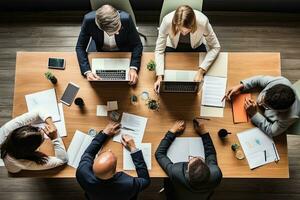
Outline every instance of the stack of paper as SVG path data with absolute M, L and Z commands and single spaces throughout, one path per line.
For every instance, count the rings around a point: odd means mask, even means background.
M 94 138 L 78 130 L 77 129 L 73 137 L 70 145 L 67 151 L 68 159 L 69 157 L 68 165 L 73 166 L 71 167 L 77 168 L 83 154 L 92 141 L 93 139 Z
M 182 162 L 188 162 L 188 160 L 189 156 L 198 157 L 205 159 L 204 148 L 203 144 L 202 139 L 201 137 L 179 137 L 174 140 L 172 144 L 168 150 L 167 155 L 171 160 L 173 163 Z
M 253 128 L 238 134 L 237 135 L 244 152 L 248 162 L 250 169 L 252 169 L 266 164 L 271 162 L 278 161 L 280 160 L 279 155 L 273 139 L 269 137 L 258 128 Z
M 244 94 L 240 94 L 234 97 L 232 102 L 232 106 L 233 118 L 234 123 L 239 123 L 248 122 L 248 117 L 245 109 L 244 106 L 246 98 L 251 98 L 251 94 L 250 93 L 246 93 Z
M 123 112 L 125 113 L 122 114 L 121 125 L 121 129 L 120 134 L 116 135 L 113 137 L 113 141 L 121 143 L 121 138 L 122 134 L 127 134 L 133 137 L 134 141 L 138 144 L 143 142 L 142 141 L 146 126 L 147 122 L 147 118 L 131 114 Z
M 151 143 L 144 143 L 140 144 L 136 144 L 137 148 L 143 151 L 142 152 L 142 153 L 147 166 L 148 170 L 151 170 Z M 124 147 L 123 148 L 123 169 L 126 170 L 135 170 L 135 166 L 132 160 L 132 158 L 129 151 Z

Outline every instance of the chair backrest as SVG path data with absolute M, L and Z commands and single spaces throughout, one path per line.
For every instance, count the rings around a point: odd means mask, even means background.
M 160 17 L 159 26 L 161 23 L 163 18 L 169 13 L 177 9 L 177 7 L 181 6 L 182 5 L 188 5 L 194 9 L 197 10 L 202 11 L 203 0 L 164 0 L 163 3 L 160 15 Z
M 122 10 L 130 14 L 131 17 L 135 25 L 136 25 L 136 21 L 134 13 L 131 5 L 129 0 L 90 0 L 92 10 L 96 10 L 103 5 L 108 4 L 114 7 L 119 10 Z
M 300 135 L 300 119 L 297 121 L 290 127 L 288 129 L 286 132 L 288 134 L 296 135 Z M 296 94 L 300 100 L 300 80 L 299 80 L 293 84 L 293 88 L 296 90 Z

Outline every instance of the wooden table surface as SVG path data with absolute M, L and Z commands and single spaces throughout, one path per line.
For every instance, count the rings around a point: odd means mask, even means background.
M 150 59 L 154 59 L 154 53 L 143 53 L 138 83 L 136 87 L 130 87 L 125 84 L 115 84 L 91 83 L 81 76 L 77 59 L 75 52 L 17 52 L 13 113 L 14 117 L 28 111 L 24 95 L 31 93 L 48 89 L 55 87 L 58 101 L 62 95 L 69 81 L 76 83 L 81 87 L 77 96 L 83 98 L 86 105 L 84 110 L 80 110 L 75 104 L 64 106 L 64 112 L 68 136 L 63 138 L 63 140 L 67 149 L 76 130 L 86 132 L 91 128 L 98 130 L 103 129 L 108 121 L 106 117 L 96 117 L 96 106 L 112 100 L 118 100 L 119 112 L 126 112 L 147 117 L 148 121 L 143 139 L 143 143 L 152 143 L 152 168 L 150 172 L 150 177 L 162 177 L 166 176 L 156 161 L 154 154 L 159 143 L 176 119 L 184 119 L 187 123 L 187 127 L 182 137 L 190 136 L 197 136 L 192 127 L 192 119 L 200 114 L 200 104 L 201 94 L 166 94 L 155 95 L 153 91 L 153 84 L 155 80 L 155 72 L 147 71 L 146 66 Z M 217 152 L 218 162 L 225 178 L 289 178 L 289 173 L 286 134 L 275 138 L 276 145 L 281 159 L 277 164 L 271 163 L 256 169 L 250 170 L 246 159 L 237 161 L 231 149 L 231 144 L 239 141 L 235 134 L 253 127 L 252 123 L 233 124 L 231 104 L 226 103 L 223 118 L 213 118 L 204 122 L 209 130 Z M 250 53 L 229 53 L 228 62 L 228 77 L 227 88 L 239 83 L 243 79 L 255 75 L 271 75 L 276 76 L 281 74 L 280 59 L 280 53 Z M 191 69 L 196 70 L 198 65 L 198 53 L 168 53 L 166 57 L 166 68 L 173 69 Z M 75 169 L 69 166 L 65 166 L 55 169 L 37 172 L 26 171 L 22 172 L 17 176 L 60 177 L 75 177 Z M 43 76 L 47 69 L 48 57 L 57 57 L 66 59 L 66 70 L 50 70 L 58 79 L 58 84 L 54 86 Z M 117 170 L 122 170 L 123 162 L 122 146 L 111 139 L 105 144 L 104 149 L 112 149 L 118 158 Z M 153 111 L 148 109 L 145 102 L 139 96 L 144 91 L 150 92 L 150 97 L 160 101 L 160 111 Z M 89 53 L 89 59 L 97 57 L 130 57 L 130 53 Z M 233 132 L 224 142 L 217 137 L 217 132 L 221 127 Z M 49 154 L 53 154 L 53 148 L 48 139 L 42 146 L 40 150 Z M 133 106 L 130 102 L 130 97 L 133 93 L 138 96 L 138 104 Z M 132 175 L 136 175 L 136 171 L 126 171 Z

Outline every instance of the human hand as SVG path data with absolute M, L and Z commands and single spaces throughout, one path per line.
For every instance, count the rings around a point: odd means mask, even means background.
M 56 126 L 54 124 L 52 125 L 45 124 L 45 127 L 41 129 L 42 133 L 46 134 L 51 140 L 53 140 L 57 138 L 58 137 L 57 130 Z
M 202 123 L 201 122 L 199 119 L 194 119 L 193 121 L 193 125 L 196 132 L 199 136 L 201 136 L 207 133 L 209 132 L 207 131 L 204 124 Z
M 162 80 L 162 76 L 158 76 L 156 82 L 154 84 L 154 91 L 157 93 L 159 93 L 160 87 L 160 83 Z
M 244 87 L 243 84 L 239 84 L 239 85 L 234 86 L 228 90 L 222 100 L 223 101 L 225 99 L 229 101 L 232 100 L 232 97 L 241 93 L 241 91 L 243 88 Z
M 254 116 L 257 112 L 257 103 L 253 100 L 249 98 L 246 98 L 244 105 L 244 107 L 247 113 L 250 117 Z
M 178 134 L 183 133 L 184 129 L 185 129 L 186 125 L 184 120 L 177 120 L 169 131 L 170 132 L 172 132 L 174 134 Z
M 138 75 L 136 70 L 134 69 L 130 69 L 129 72 L 129 85 L 135 85 L 137 83 L 138 79 Z
M 101 78 L 95 74 L 91 72 L 88 72 L 86 75 L 87 80 L 90 81 L 101 80 Z
M 202 82 L 204 78 L 204 76 L 205 70 L 204 70 L 201 68 L 200 67 L 194 78 L 194 81 L 197 82 Z
M 119 133 L 120 131 L 120 123 L 114 122 L 110 121 L 112 122 L 109 122 L 103 131 L 103 133 L 107 135 L 112 136 Z
M 131 152 L 135 151 L 136 150 L 136 146 L 132 136 L 131 136 L 127 134 L 123 134 L 121 140 L 121 142 L 126 149 Z

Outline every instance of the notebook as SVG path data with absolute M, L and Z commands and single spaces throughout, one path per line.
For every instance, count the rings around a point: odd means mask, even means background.
M 234 97 L 232 101 L 232 105 L 233 119 L 234 123 L 244 123 L 248 122 L 248 117 L 246 111 L 244 107 L 244 103 L 246 99 L 247 98 L 251 98 L 251 94 L 250 93 L 246 93 L 244 94 L 240 94 Z

